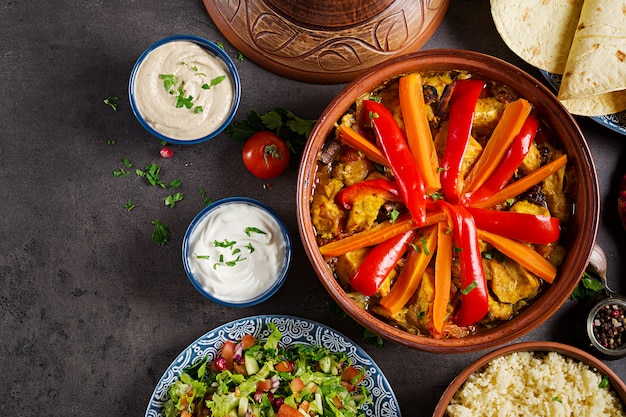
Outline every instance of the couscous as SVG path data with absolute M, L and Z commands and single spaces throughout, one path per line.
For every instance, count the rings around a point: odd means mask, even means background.
M 548 416 L 552 417 L 617 416 L 626 416 L 621 400 L 611 388 L 605 377 L 584 363 L 555 352 L 515 352 L 492 360 L 484 369 L 471 375 L 461 388 L 454 396 L 447 408 L 447 417 L 475 417 Z

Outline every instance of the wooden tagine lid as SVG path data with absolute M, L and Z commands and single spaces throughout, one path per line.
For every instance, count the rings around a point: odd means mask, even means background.
M 225 1 L 203 0 L 208 13 L 222 34 L 245 56 L 266 69 L 282 76 L 306 82 L 330 84 L 349 82 L 366 70 L 390 58 L 417 50 L 430 38 L 441 22 L 448 8 L 449 0 L 231 0 Z

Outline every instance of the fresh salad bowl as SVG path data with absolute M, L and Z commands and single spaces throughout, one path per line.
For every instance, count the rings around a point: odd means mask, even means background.
M 155 388 L 145 413 L 145 417 L 161 417 L 168 416 L 167 409 L 171 410 L 171 399 L 170 390 L 181 381 L 181 374 L 193 375 L 204 362 L 213 363 L 219 358 L 224 356 L 224 348 L 229 342 L 236 342 L 250 335 L 261 343 L 268 341 L 276 331 L 280 332 L 279 346 L 289 349 L 298 345 L 319 349 L 325 349 L 333 354 L 337 353 L 348 358 L 352 365 L 363 372 L 363 377 L 359 384 L 369 393 L 371 401 L 363 404 L 361 410 L 368 417 L 381 416 L 400 417 L 401 413 L 394 393 L 385 376 L 370 356 L 357 345 L 338 332 L 322 324 L 302 318 L 277 315 L 263 315 L 243 318 L 224 324 L 208 332 L 189 345 L 172 363 L 166 370 Z
M 387 339 L 412 348 L 434 352 L 453 353 L 485 349 L 510 342 L 540 325 L 563 304 L 579 281 L 595 243 L 599 214 L 599 189 L 594 163 L 584 137 L 574 120 L 547 88 L 515 66 L 481 53 L 446 49 L 423 51 L 397 58 L 369 71 L 345 87 L 324 110 L 310 136 L 302 158 L 297 185 L 297 211 L 300 236 L 312 266 L 332 298 L 358 323 Z

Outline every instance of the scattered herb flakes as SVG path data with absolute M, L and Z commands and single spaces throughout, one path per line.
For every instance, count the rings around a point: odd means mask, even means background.
M 200 186 L 199 189 L 201 197 L 202 197 L 204 206 L 208 206 L 213 203 L 213 200 L 211 198 L 207 197 L 206 192 L 203 187 Z
M 266 234 L 266 232 L 256 227 L 246 227 L 245 230 L 244 230 L 247 236 L 251 236 L 251 232 L 252 233 Z
M 132 166 L 132 165 L 129 160 L 128 158 L 124 158 L 123 161 L 123 162 L 125 166 L 125 167 L 130 169 Z
M 157 163 L 147 164 L 144 170 L 136 169 L 136 175 L 147 179 L 148 182 L 153 186 L 161 186 L 162 188 L 166 188 L 166 184 L 161 181 L 159 176 L 161 167 Z
M 130 198 L 125 204 L 124 207 L 127 211 L 131 211 L 132 210 L 135 208 L 135 204 L 131 202 Z
M 603 374 L 602 379 L 598 386 L 601 390 L 602 389 L 609 387 L 609 380 L 607 376 Z
M 291 152 L 296 155 L 300 155 L 316 121 L 301 118 L 285 108 L 280 107 L 271 111 L 261 114 L 251 110 L 246 119 L 233 123 L 224 130 L 231 140 L 244 141 L 254 134 L 260 131 L 271 131 L 284 140 Z
M 247 249 L 248 249 L 250 253 L 253 253 L 255 250 L 254 246 L 250 243 L 249 243 L 244 247 Z
M 175 179 L 169 182 L 169 186 L 172 188 L 177 188 L 182 185 L 182 181 L 177 179 Z
M 460 292 L 464 295 L 470 294 L 469 293 L 477 287 L 477 282 L 475 281 L 473 281 L 465 288 Z
M 207 89 L 207 90 L 214 86 L 219 84 L 226 79 L 226 75 L 222 75 L 214 78 L 210 80 L 210 83 L 206 83 L 202 84 L 201 88 L 203 89 Z
M 177 202 L 179 202 L 183 200 L 184 199 L 183 194 L 179 192 L 172 195 L 168 195 L 168 196 L 164 198 L 165 205 L 169 207 L 170 208 L 174 208 Z
M 117 111 L 117 106 L 118 106 L 117 102 L 119 99 L 119 97 L 111 96 L 109 96 L 103 100 L 104 103 L 109 106 L 115 111 Z
M 194 254 L 197 259 L 209 260 L 210 259 L 210 255 L 202 255 Z
M 223 43 L 218 41 L 217 43 L 216 41 L 216 44 L 220 49 L 225 50 Z
M 152 236 L 152 240 L 160 246 L 164 246 L 167 242 L 170 236 L 170 233 L 168 225 L 158 220 L 155 220 L 150 223 L 155 226 Z
M 113 170 L 113 174 L 115 178 L 118 178 L 126 176 L 130 174 L 130 172 L 125 170 L 124 168 L 120 168 L 122 169 Z
M 110 140 L 107 140 L 107 144 L 110 145 L 115 145 L 116 143 L 116 141 L 112 139 L 108 139 Z

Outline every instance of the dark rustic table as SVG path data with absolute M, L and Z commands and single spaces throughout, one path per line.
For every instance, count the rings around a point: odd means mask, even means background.
M 330 325 L 360 344 L 373 357 L 389 379 L 405 416 L 428 416 L 448 384 L 462 369 L 484 353 L 445 355 L 420 352 L 388 342 L 381 350 L 362 339 L 358 327 L 329 308 L 330 299 L 312 270 L 299 239 L 295 211 L 296 170 L 291 170 L 267 187 L 244 169 L 240 157 L 241 144 L 222 136 L 202 145 L 175 148 L 175 157 L 165 161 L 158 156 L 161 145 L 140 126 L 130 111 L 127 93 L 128 76 L 138 55 L 154 41 L 172 34 L 187 33 L 222 42 L 231 57 L 238 54 L 215 27 L 200 1 L 174 0 L 162 3 L 144 0 L 109 1 L 89 0 L 78 2 L 54 0 L 44 2 L 4 1 L 0 4 L 0 170 L 2 211 L 0 230 L 0 416 L 141 416 L 155 385 L 168 365 L 189 343 L 212 328 L 237 318 L 260 314 L 298 315 Z M 183 270 L 179 247 L 187 225 L 203 205 L 200 187 L 214 200 L 235 195 L 255 198 L 272 206 L 287 223 L 294 241 L 294 258 L 287 282 L 274 298 L 255 307 L 236 309 L 214 305 L 194 290 Z M 596 161 L 602 196 L 602 216 L 598 240 L 609 258 L 609 281 L 615 289 L 626 292 L 624 251 L 626 236 L 616 212 L 617 187 L 626 167 L 626 139 L 593 121 L 581 117 L 580 122 Z M 253 109 L 263 113 L 281 105 L 306 118 L 316 118 L 343 85 L 317 85 L 286 79 L 267 71 L 248 60 L 237 61 L 244 89 L 237 120 Z M 452 47 L 479 51 L 505 59 L 541 79 L 539 72 L 516 57 L 501 40 L 492 22 L 488 0 L 453 1 L 441 26 L 424 48 Z M 154 162 L 160 164 L 163 179 L 181 179 L 185 199 L 172 210 L 163 204 L 167 190 L 149 187 L 136 175 L 116 178 L 112 172 L 123 167 L 125 157 L 138 168 Z M 569 300 L 549 321 L 521 339 L 541 339 L 576 344 L 572 325 L 577 303 Z M 161 248 L 150 240 L 155 218 L 170 225 L 171 242 Z M 622 378 L 626 377 L 626 359 L 608 362 Z M 109 96 L 120 96 L 117 112 L 102 102 Z M 123 207 L 129 199 L 137 206 L 130 212 Z

